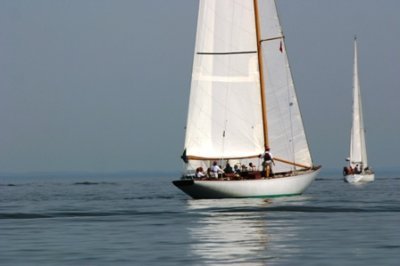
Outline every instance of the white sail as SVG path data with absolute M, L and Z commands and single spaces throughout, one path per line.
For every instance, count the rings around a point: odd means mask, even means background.
M 264 61 L 264 70 L 267 112 L 269 139 L 269 145 L 274 156 L 285 160 L 290 161 L 304 165 L 312 166 L 312 162 L 300 112 L 295 89 L 288 61 L 284 39 L 277 11 L 276 5 L 274 0 L 260 0 L 260 16 L 262 20 L 262 42 Z M 276 164 L 275 171 L 287 171 L 294 166 L 287 164 Z
M 353 117 L 351 133 L 350 152 L 350 163 L 353 168 L 356 165 L 361 163 L 365 169 L 368 166 L 365 137 L 365 130 L 364 125 L 361 99 L 360 86 L 358 74 L 358 54 L 357 41 L 355 38 L 354 43 L 354 62 L 353 85 Z
M 188 157 L 229 159 L 256 156 L 264 152 L 264 143 L 260 87 L 260 81 L 254 0 L 201 0 L 200 4 L 189 108 L 185 145 Z M 268 143 L 274 156 L 283 160 L 311 167 L 312 163 L 286 52 L 283 36 L 274 0 L 259 0 L 263 60 L 265 81 L 266 109 L 268 125 Z M 276 163 L 274 171 L 279 172 L 293 170 L 293 164 Z
M 360 89 L 360 84 L 358 74 L 358 52 L 357 41 L 355 37 L 354 44 L 354 58 L 353 81 L 353 108 L 352 123 L 350 143 L 350 148 L 349 167 L 345 167 L 343 171 L 344 180 L 349 183 L 362 183 L 374 181 L 375 177 L 373 170 L 369 167 L 367 158 L 365 134 L 361 96 Z
M 313 167 L 290 70 L 282 33 L 274 0 L 200 0 L 196 41 L 185 143 L 185 151 L 182 157 L 186 164 L 187 170 L 180 180 L 173 181 L 174 185 L 193 198 L 215 198 L 270 197 L 298 195 L 304 192 L 318 174 L 320 167 Z M 266 145 L 270 146 L 275 162 L 271 173 L 269 164 L 260 156 L 265 150 Z M 230 163 L 220 160 L 219 164 L 226 167 L 224 171 L 210 164 L 214 159 L 225 159 Z M 234 173 L 230 168 L 233 164 L 236 168 Z
M 259 76 L 257 54 L 257 44 L 255 30 L 255 20 L 253 0 L 201 0 L 200 2 L 193 70 L 185 144 L 187 155 L 208 158 L 230 158 L 256 156 L 264 151 Z

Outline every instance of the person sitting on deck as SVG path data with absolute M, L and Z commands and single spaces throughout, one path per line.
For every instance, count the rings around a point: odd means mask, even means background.
M 234 172 L 232 168 L 229 163 L 230 162 L 227 162 L 225 168 L 224 167 L 224 172 L 228 174 L 233 173 L 234 173 Z
M 234 167 L 234 171 L 236 174 L 240 174 L 241 171 L 238 164 L 235 164 Z
M 355 174 L 360 174 L 361 172 L 361 168 L 359 164 L 356 164 L 355 168 L 354 169 Z
M 344 176 L 349 175 L 353 175 L 357 173 L 357 168 L 353 168 L 350 164 L 349 166 L 345 167 L 344 166 L 343 173 Z
M 256 171 L 256 167 L 251 161 L 249 164 L 249 171 Z
M 346 176 L 352 174 L 353 171 L 352 170 L 351 166 L 345 166 L 343 169 L 343 176 Z
M 214 161 L 212 166 L 211 169 L 211 173 L 212 177 L 217 178 L 218 178 L 219 173 L 220 174 L 223 174 L 224 172 L 218 165 L 216 161 Z
M 206 176 L 202 167 L 198 167 L 196 170 L 195 177 L 197 178 L 201 178 Z
M 207 177 L 212 177 L 211 168 L 209 168 L 211 167 L 207 168 Z

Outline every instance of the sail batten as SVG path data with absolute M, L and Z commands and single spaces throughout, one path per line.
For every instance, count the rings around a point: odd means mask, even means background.
M 244 54 L 255 54 L 258 52 L 256 51 L 234 51 L 230 52 L 197 52 L 198 55 L 227 55 Z
M 286 37 L 282 36 L 279 36 L 277 37 L 270 38 L 266 39 L 262 39 L 259 41 L 263 42 L 266 42 L 280 39 L 284 39 Z

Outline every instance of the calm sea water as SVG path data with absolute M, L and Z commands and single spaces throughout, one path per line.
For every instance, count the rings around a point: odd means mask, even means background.
M 303 196 L 269 199 L 192 200 L 170 184 L 173 177 L 115 177 L 109 176 L 93 177 L 4 177 L 0 178 L 0 265 L 398 265 L 400 258 L 400 174 L 378 174 L 375 183 L 359 186 L 344 183 L 339 175 L 320 175 Z

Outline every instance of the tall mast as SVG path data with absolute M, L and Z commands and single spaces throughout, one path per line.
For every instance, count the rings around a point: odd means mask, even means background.
M 255 21 L 256 31 L 257 47 L 258 61 L 260 80 L 260 87 L 261 103 L 262 113 L 264 140 L 264 145 L 267 146 L 269 145 L 268 136 L 268 132 L 267 115 L 266 111 L 265 90 L 264 74 L 263 67 L 263 57 L 262 48 L 261 31 L 259 13 L 258 0 L 254 0 L 254 5 Z

